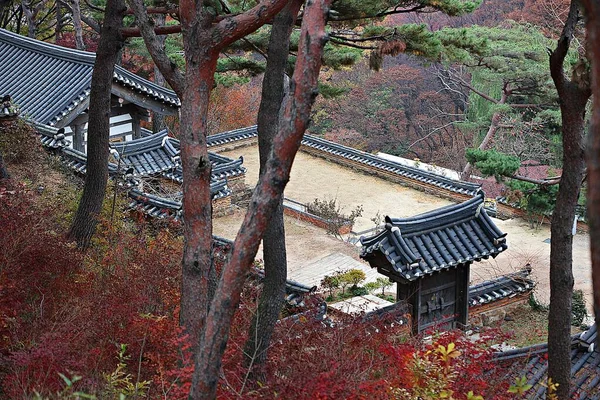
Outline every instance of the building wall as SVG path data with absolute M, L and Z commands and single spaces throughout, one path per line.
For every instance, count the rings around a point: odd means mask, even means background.
M 133 139 L 133 117 L 128 113 L 110 117 L 110 141 L 129 141 Z M 65 129 L 65 135 L 70 142 L 69 148 L 73 148 L 74 142 L 73 131 L 71 127 L 67 126 Z M 86 122 L 83 127 L 84 131 L 83 143 L 84 147 L 84 152 L 87 152 L 87 129 L 88 125 Z

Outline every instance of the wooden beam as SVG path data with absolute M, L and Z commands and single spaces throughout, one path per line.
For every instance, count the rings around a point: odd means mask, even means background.
M 138 113 L 133 113 L 131 114 L 132 118 L 132 123 L 133 139 L 137 139 L 141 137 L 140 120 Z
M 458 328 L 463 329 L 467 327 L 469 318 L 469 305 L 468 301 L 469 291 L 470 269 L 470 263 L 457 267 L 456 286 L 456 307 Z
M 111 91 L 113 95 L 120 97 L 143 108 L 151 110 L 163 115 L 174 115 L 178 114 L 178 108 L 172 106 L 152 99 L 149 96 L 141 94 L 133 90 L 118 84 L 113 83 Z
M 89 96 L 88 96 L 64 117 L 59 121 L 57 123 L 54 127 L 57 128 L 63 128 L 69 125 L 81 114 L 88 108 L 89 104 Z

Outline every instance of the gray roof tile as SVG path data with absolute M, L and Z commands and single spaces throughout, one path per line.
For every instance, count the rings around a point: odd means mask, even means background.
M 38 123 L 61 126 L 60 121 L 72 110 L 79 105 L 88 101 L 90 90 L 92 71 L 96 54 L 62 47 L 15 34 L 6 30 L 0 29 L 0 93 L 10 94 L 21 110 L 22 115 Z M 114 82 L 135 89 L 142 94 L 171 107 L 179 107 L 181 103 L 173 91 L 161 87 L 130 72 L 119 66 L 115 66 Z
M 571 353 L 571 368 L 572 386 L 569 398 L 586 399 L 600 399 L 600 350 L 595 346 L 598 332 L 597 325 L 593 325 L 585 332 L 572 336 Z M 546 390 L 548 363 L 547 355 L 548 349 L 547 342 L 535 345 L 496 353 L 495 358 L 500 362 L 505 362 L 517 377 L 526 376 L 529 384 L 533 386 L 526 394 L 527 399 L 546 399 Z
M 433 272 L 454 267 L 460 264 L 494 257 L 507 248 L 505 236 L 495 225 L 483 208 L 484 197 L 482 192 L 467 202 L 445 207 L 413 217 L 401 219 L 386 217 L 386 228 L 381 232 L 371 237 L 361 237 L 362 248 L 361 257 L 376 267 L 379 259 L 379 255 L 383 255 L 399 277 L 411 281 Z

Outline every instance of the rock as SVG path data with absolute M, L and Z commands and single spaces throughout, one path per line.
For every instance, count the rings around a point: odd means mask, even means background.
M 500 321 L 504 320 L 506 313 L 504 310 L 500 309 L 496 310 L 492 310 L 481 314 L 483 326 L 488 326 L 492 325 L 497 322 Z

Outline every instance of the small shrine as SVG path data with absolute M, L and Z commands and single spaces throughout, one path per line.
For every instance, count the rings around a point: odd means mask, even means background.
M 362 250 L 360 256 L 381 273 L 397 283 L 397 302 L 406 302 L 411 310 L 413 333 L 417 334 L 431 327 L 437 326 L 445 329 L 466 327 L 468 319 L 470 268 L 472 262 L 496 256 L 507 248 L 506 234 L 502 233 L 487 214 L 484 208 L 484 195 L 481 191 L 473 198 L 463 203 L 449 206 L 409 218 L 385 218 L 386 223 L 383 231 L 371 237 L 361 237 Z

